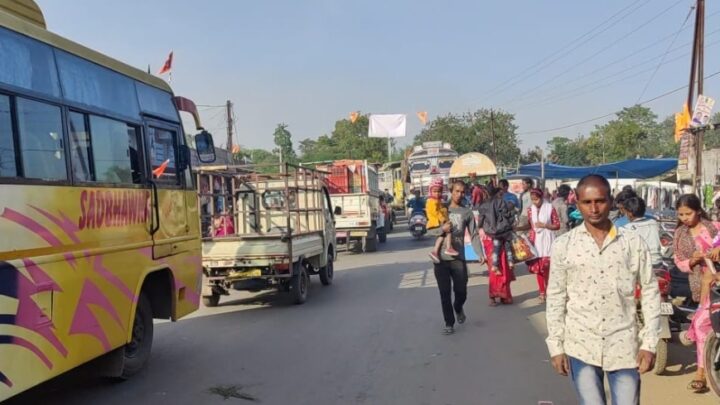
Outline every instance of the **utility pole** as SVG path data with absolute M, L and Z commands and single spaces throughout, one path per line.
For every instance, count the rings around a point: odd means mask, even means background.
M 229 153 L 231 152 L 233 144 L 233 126 L 234 122 L 232 114 L 232 108 L 233 104 L 229 99 L 226 102 L 227 126 L 227 142 L 226 147 Z
M 703 94 L 704 62 L 704 40 L 705 6 L 705 0 L 696 0 L 696 16 L 691 66 L 687 103 L 691 116 L 693 115 L 695 82 L 697 81 L 697 95 Z M 704 130 L 699 130 L 695 136 L 695 170 L 692 183 L 694 191 L 697 191 L 702 181 L 702 157 L 704 138 Z
M 490 115 L 491 135 L 492 139 L 493 151 L 493 163 L 497 164 L 497 149 L 495 132 L 494 123 L 494 112 L 491 108 Z

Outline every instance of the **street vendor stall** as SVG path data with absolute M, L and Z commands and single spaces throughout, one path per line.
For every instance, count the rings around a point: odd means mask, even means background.
M 481 153 L 473 152 L 462 155 L 456 159 L 450 169 L 449 179 L 455 179 L 489 177 L 497 178 L 497 168 L 493 161 L 487 156 Z M 471 236 L 466 232 L 464 244 L 465 244 L 465 257 L 467 261 L 478 261 L 479 259 L 471 245 Z M 478 213 L 474 210 L 474 214 L 477 222 Z

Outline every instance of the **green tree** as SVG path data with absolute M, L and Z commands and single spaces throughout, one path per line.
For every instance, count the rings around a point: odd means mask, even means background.
M 520 156 L 520 164 L 528 164 L 541 162 L 543 158 L 543 152 L 540 147 L 536 147 L 529 150 L 525 153 Z
M 307 139 L 300 142 L 301 161 L 306 162 L 343 159 L 352 159 L 367 160 L 373 162 L 387 162 L 387 138 L 368 138 L 369 120 L 368 115 L 360 115 L 354 124 L 347 119 L 343 119 L 336 121 L 334 129 L 330 135 L 322 135 L 317 140 Z M 391 146 L 394 150 L 395 141 L 391 139 Z
M 651 158 L 674 155 L 677 149 L 672 137 L 671 122 L 667 119 L 661 123 L 657 123 L 657 115 L 649 108 L 637 105 L 628 107 L 617 113 L 617 118 L 603 125 L 596 126 L 595 130 L 591 132 L 586 144 L 590 163 L 596 164 L 640 157 Z
M 415 139 L 415 144 L 430 141 L 441 141 L 450 143 L 458 153 L 479 152 L 486 154 L 492 158 L 494 154 L 492 131 L 494 126 L 497 153 L 496 164 L 501 165 L 515 165 L 520 157 L 520 151 L 516 134 L 517 128 L 514 122 L 514 115 L 503 111 L 496 111 L 492 113 L 493 118 L 491 122 L 491 109 L 481 109 L 474 112 L 465 113 L 461 115 L 451 114 L 435 118 Z
M 274 142 L 277 148 L 272 151 L 279 154 L 280 160 L 284 163 L 297 163 L 297 156 L 293 148 L 291 132 L 287 130 L 288 125 L 283 123 L 280 124 L 278 124 L 273 134 Z
M 548 147 L 550 151 L 547 160 L 550 162 L 570 166 L 583 166 L 589 164 L 586 146 L 586 140 L 583 136 L 576 139 L 571 139 L 564 137 L 555 137 L 547 142 Z

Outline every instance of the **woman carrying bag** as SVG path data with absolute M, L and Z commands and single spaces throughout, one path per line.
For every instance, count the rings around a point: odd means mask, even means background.
M 528 268 L 530 272 L 536 275 L 539 292 L 539 298 L 541 302 L 545 302 L 546 296 L 546 290 L 549 280 L 551 248 L 556 237 L 556 233 L 560 228 L 560 222 L 558 214 L 550 202 L 546 201 L 543 197 L 543 192 L 540 188 L 535 188 L 530 191 L 532 204 L 528 211 L 527 215 L 530 229 L 529 238 L 537 251 L 537 258 L 527 262 Z

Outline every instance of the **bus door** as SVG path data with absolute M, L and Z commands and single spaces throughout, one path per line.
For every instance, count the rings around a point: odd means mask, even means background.
M 150 210 L 151 216 L 150 229 L 153 239 L 153 258 L 158 259 L 176 254 L 184 250 L 184 241 L 190 233 L 186 195 L 186 188 L 192 188 L 192 180 L 182 166 L 185 158 L 181 156 L 181 142 L 182 129 L 177 125 L 160 121 L 146 120 L 145 126 L 146 140 L 146 149 L 149 157 L 151 184 Z

